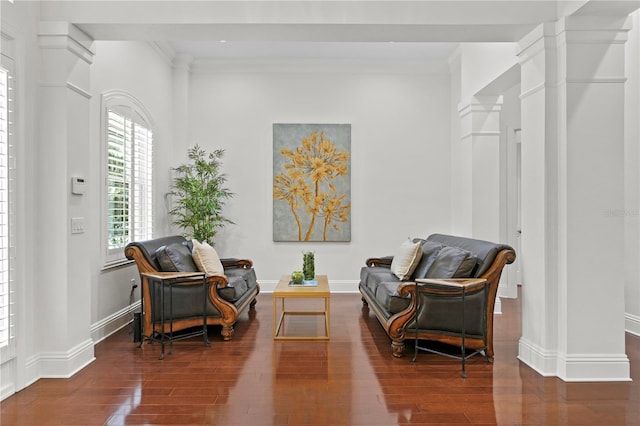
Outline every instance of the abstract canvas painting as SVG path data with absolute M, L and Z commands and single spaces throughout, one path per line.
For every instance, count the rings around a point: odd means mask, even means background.
M 350 124 L 285 124 L 275 123 L 273 129 L 273 241 L 328 242 L 345 242 L 351 240 L 351 203 L 350 184 L 351 128 Z

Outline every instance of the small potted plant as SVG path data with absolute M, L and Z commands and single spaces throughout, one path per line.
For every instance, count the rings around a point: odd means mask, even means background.
M 309 251 L 308 252 L 304 252 L 303 257 L 303 270 L 304 280 L 309 281 L 314 280 L 315 276 L 315 268 L 314 253 Z
M 296 270 L 297 271 L 293 271 L 291 275 L 291 280 L 293 284 L 302 284 L 304 276 L 302 271 Z

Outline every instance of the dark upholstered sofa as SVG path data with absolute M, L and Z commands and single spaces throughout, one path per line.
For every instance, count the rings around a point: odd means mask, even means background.
M 494 308 L 500 277 L 504 266 L 513 262 L 517 256 L 510 246 L 481 240 L 442 234 L 434 234 L 425 239 L 414 239 L 413 242 L 420 242 L 422 250 L 419 262 L 410 278 L 402 280 L 391 272 L 393 256 L 368 259 L 361 271 L 359 288 L 364 305 L 373 312 L 392 341 L 392 354 L 397 357 L 403 356 L 405 340 L 415 338 L 416 334 L 412 332 L 417 312 L 416 279 L 447 279 L 480 278 L 486 279 L 488 284 L 487 296 L 477 296 L 469 300 L 465 306 L 465 324 L 468 324 L 465 336 L 465 346 L 470 349 L 480 349 L 485 347 L 485 342 L 479 331 L 486 326 L 486 355 L 491 358 L 494 354 L 493 347 L 493 322 Z M 428 305 L 423 305 L 417 316 L 420 320 L 420 339 L 442 342 L 459 346 L 461 342 L 460 308 L 452 305 L 451 299 L 443 298 Z M 482 318 L 478 318 L 477 312 L 482 312 Z M 475 325 L 468 322 L 477 321 Z
M 233 327 L 239 316 L 247 307 L 254 309 L 259 288 L 251 259 L 227 259 L 221 258 L 224 276 L 206 276 L 209 288 L 206 304 L 208 325 L 222 325 L 221 333 L 224 340 L 231 340 L 233 333 Z M 132 242 L 125 247 L 125 254 L 128 259 L 135 260 L 140 274 L 163 272 L 198 272 L 197 268 L 191 257 L 191 242 L 180 236 L 170 236 L 144 241 Z M 176 332 L 190 327 L 203 326 L 203 315 L 202 286 L 191 286 L 175 286 L 173 290 L 173 312 L 172 331 Z M 160 305 L 153 306 L 152 300 L 160 300 L 152 296 L 149 281 L 141 276 L 143 309 L 142 315 L 143 335 L 148 337 L 159 331 Z M 165 333 L 169 324 L 164 324 Z M 152 330 L 153 323 L 156 329 Z

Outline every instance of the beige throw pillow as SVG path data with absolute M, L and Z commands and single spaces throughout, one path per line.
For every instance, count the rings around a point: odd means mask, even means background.
M 193 244 L 192 256 L 194 261 L 200 272 L 203 272 L 209 275 L 215 275 L 219 276 L 224 275 L 224 269 L 216 250 L 207 243 L 201 243 L 194 239 L 192 240 Z
M 390 268 L 392 273 L 402 280 L 406 280 L 410 278 L 421 258 L 422 253 L 421 244 L 420 242 L 413 243 L 408 240 L 401 244 L 399 251 L 394 256 Z

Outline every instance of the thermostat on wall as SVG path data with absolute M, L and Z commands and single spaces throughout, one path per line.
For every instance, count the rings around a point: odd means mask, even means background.
M 73 177 L 72 180 L 72 194 L 81 195 L 85 194 L 85 179 L 80 177 Z

